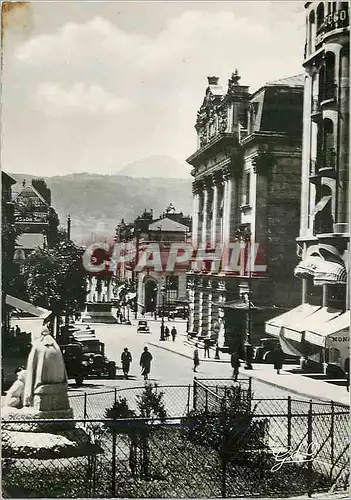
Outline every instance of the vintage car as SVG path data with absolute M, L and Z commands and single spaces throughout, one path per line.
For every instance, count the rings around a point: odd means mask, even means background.
M 150 333 L 150 329 L 148 325 L 148 322 L 144 320 L 140 320 L 138 323 L 137 332 L 140 333 Z
M 70 344 L 64 344 L 60 346 L 65 364 L 68 378 L 74 378 L 77 385 L 82 385 L 83 381 L 89 374 L 90 368 L 88 362 L 84 359 L 82 347 L 79 343 L 72 343 Z
M 89 376 L 94 376 L 99 377 L 106 376 L 109 378 L 115 378 L 116 374 L 116 363 L 105 356 L 105 345 L 101 342 L 93 335 L 79 336 L 75 336 L 76 342 L 81 345 L 83 356 L 83 361 L 88 364 L 88 368 Z
M 279 340 L 272 337 L 268 338 L 260 338 L 260 345 L 254 349 L 254 362 L 273 363 L 274 361 L 274 351 L 276 347 L 280 345 Z M 298 363 L 299 358 L 284 353 L 284 362 L 294 362 Z

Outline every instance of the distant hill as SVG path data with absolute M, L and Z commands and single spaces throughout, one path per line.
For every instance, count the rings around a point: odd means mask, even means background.
M 149 157 L 138 160 L 127 165 L 117 172 L 115 173 L 118 175 L 124 175 L 136 178 L 171 178 L 190 179 L 190 167 L 185 164 L 183 164 L 170 157 L 163 155 L 154 155 Z
M 114 237 L 116 226 L 123 217 L 126 222 L 131 222 L 146 209 L 153 209 L 156 218 L 172 202 L 178 211 L 191 215 L 192 205 L 191 179 L 174 179 L 156 178 L 148 179 L 133 178 L 120 175 L 98 175 L 86 173 L 76 173 L 71 175 L 48 177 L 44 178 L 52 194 L 52 205 L 59 214 L 61 225 L 65 227 L 67 215 L 71 214 L 72 226 L 72 239 L 78 243 L 86 241 L 92 233 L 95 233 L 97 241 L 105 237 Z M 18 182 L 13 188 L 13 193 L 21 189 L 21 183 L 25 178 L 28 184 L 35 176 L 12 173 L 11 174 Z

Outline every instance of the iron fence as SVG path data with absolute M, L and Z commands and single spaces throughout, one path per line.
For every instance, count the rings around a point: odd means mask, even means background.
M 322 403 L 289 398 L 267 399 L 254 397 L 251 380 L 247 377 L 238 381 L 213 379 L 195 379 L 192 386 L 160 386 L 168 416 L 162 420 L 135 418 L 115 420 L 89 417 L 95 412 L 102 414 L 118 399 L 125 398 L 130 409 L 136 409 L 136 398 L 144 388 L 118 389 L 71 396 L 70 401 L 75 410 L 76 420 L 2 421 L 2 485 L 10 496 L 18 498 L 113 498 L 187 498 L 267 496 L 308 493 L 346 486 L 348 477 L 349 417 L 347 408 L 334 403 Z M 239 394 L 240 404 L 247 409 L 233 415 L 228 409 L 232 393 Z M 77 419 L 78 411 L 83 415 Z
M 85 392 L 80 394 L 69 394 L 70 407 L 73 409 L 74 417 L 78 419 L 101 419 L 105 417 L 106 410 L 112 407 L 115 402 L 120 398 L 125 398 L 130 408 L 136 411 L 136 396 L 141 393 L 145 386 L 141 386 L 125 388 L 114 388 L 110 390 L 89 392 Z M 163 393 L 163 398 L 167 412 L 170 417 L 175 417 L 182 416 L 192 408 L 193 392 L 193 385 L 157 385 L 158 389 Z

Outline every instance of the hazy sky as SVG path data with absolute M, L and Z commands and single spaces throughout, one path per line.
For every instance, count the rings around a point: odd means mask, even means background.
M 218 76 L 224 86 L 236 67 L 242 77 L 241 82 L 254 91 L 268 81 L 302 72 L 304 36 L 304 1 L 275 2 L 255 1 L 161 2 L 30 2 L 29 6 L 9 14 L 5 33 L 2 86 L 2 168 L 8 171 L 39 175 L 52 175 L 78 172 L 113 173 L 132 161 L 155 154 L 165 154 L 181 162 L 196 150 L 195 120 L 205 92 L 208 74 Z

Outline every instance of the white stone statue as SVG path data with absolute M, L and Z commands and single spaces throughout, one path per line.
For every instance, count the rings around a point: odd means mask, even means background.
M 6 394 L 5 400 L 4 402 L 5 406 L 16 408 L 23 408 L 23 399 L 25 383 L 26 373 L 26 369 L 20 369 L 16 372 L 17 374 L 17 379 L 12 385 L 9 389 Z
M 67 386 L 67 375 L 62 353 L 57 343 L 50 333 L 46 326 L 42 331 L 40 337 L 34 341 L 32 348 L 27 361 L 26 378 L 24 392 L 24 407 L 32 407 L 36 406 L 36 395 L 45 392 L 46 386 L 52 386 L 51 390 L 55 393 L 55 389 L 61 391 L 63 387 Z
M 7 393 L 4 403 L 3 415 L 4 417 L 4 409 L 8 408 L 8 413 L 20 412 L 22 414 L 26 414 L 30 417 L 51 418 L 73 418 L 73 412 L 69 405 L 67 390 L 68 390 L 67 375 L 62 353 L 59 346 L 46 327 L 44 327 L 39 338 L 33 341 L 32 348 L 28 358 L 26 370 L 19 371 L 18 378 Z

